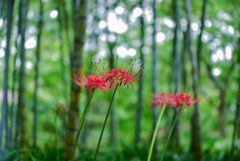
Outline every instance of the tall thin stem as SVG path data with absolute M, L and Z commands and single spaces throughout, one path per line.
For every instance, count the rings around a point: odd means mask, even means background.
M 167 142 L 164 149 L 161 159 L 161 161 L 163 161 L 164 155 L 167 148 L 167 146 L 168 144 L 173 130 L 177 119 L 179 114 L 180 113 L 182 108 L 180 106 L 180 108 L 176 116 L 173 124 L 169 135 L 167 141 Z
M 153 136 L 150 147 L 147 161 L 150 161 L 151 159 L 153 149 L 156 137 L 158 129 L 161 119 L 166 107 L 166 105 L 164 105 L 158 118 L 157 124 L 156 124 Z
M 74 148 L 73 152 L 72 161 L 74 161 L 75 155 L 75 153 L 77 145 L 81 130 L 82 129 L 85 118 L 87 111 L 88 108 L 93 96 L 94 92 L 93 90 L 90 94 L 86 105 L 82 116 L 80 120 L 78 129 L 77 134 L 77 136 L 74 144 Z
M 56 137 L 56 149 L 57 157 L 57 161 L 59 161 L 59 157 L 58 144 L 58 131 L 57 120 L 58 120 L 56 115 L 55 126 L 56 124 L 56 135 L 55 133 Z M 58 116 L 58 113 L 57 114 Z
M 43 161 L 46 161 L 48 150 L 47 152 L 49 144 L 51 141 L 52 135 L 54 134 L 51 134 L 47 142 L 44 153 L 44 157 Z M 56 121 L 58 116 L 56 113 L 56 117 L 54 119 L 55 125 L 56 123 Z M 57 140 L 57 139 L 56 138 L 56 140 Z
M 110 113 L 111 106 L 115 95 L 117 89 L 119 85 L 117 82 L 112 98 L 108 109 L 107 114 L 105 118 L 104 122 L 100 136 L 97 147 L 95 154 L 94 161 L 96 160 L 97 156 L 101 141 L 103 134 L 105 128 L 109 113 Z

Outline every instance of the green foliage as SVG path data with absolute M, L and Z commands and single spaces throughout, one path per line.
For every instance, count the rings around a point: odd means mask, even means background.
M 206 62 L 210 62 L 213 68 L 217 67 L 221 68 L 221 75 L 217 78 L 222 85 L 232 61 L 237 62 L 237 57 L 240 51 L 236 35 L 238 28 L 239 11 L 234 0 L 227 1 L 223 0 L 216 1 L 212 0 L 208 0 L 206 18 L 212 22 L 212 26 L 203 29 L 210 34 L 211 39 L 207 42 L 203 43 L 201 69 L 201 89 L 208 94 L 200 104 L 200 114 L 204 160 L 209 161 L 240 160 L 240 142 L 235 146 L 234 157 L 231 155 L 230 150 L 233 128 L 233 121 L 236 111 L 237 91 L 239 84 L 238 79 L 239 77 L 237 68 L 235 68 L 229 77 L 229 84 L 227 93 L 226 108 L 226 121 L 227 137 L 225 143 L 220 136 L 219 125 L 218 106 L 220 102 L 219 97 L 219 91 L 209 77 L 206 68 Z M 70 63 L 70 52 L 73 46 L 72 42 L 73 33 L 71 1 L 66 1 L 66 9 L 69 15 L 68 20 L 62 20 L 63 23 L 69 24 L 70 47 L 64 33 L 62 44 L 59 38 L 59 25 L 57 19 L 52 19 L 49 15 L 52 10 L 56 9 L 55 1 L 46 1 L 44 4 L 44 24 L 41 42 L 41 49 L 39 71 L 38 110 L 38 145 L 40 149 L 30 149 L 26 152 L 29 160 L 42 160 L 46 150 L 48 152 L 46 161 L 56 160 L 56 149 L 54 141 L 55 126 L 54 121 L 55 113 L 53 109 L 58 103 L 65 104 L 69 102 L 71 78 Z M 143 80 L 143 113 L 141 125 L 141 146 L 137 148 L 132 143 L 134 135 L 137 96 L 138 90 L 138 82 L 134 83 L 134 90 L 129 89 L 125 90 L 125 87 L 121 87 L 121 98 L 116 92 L 115 105 L 115 110 L 117 123 L 118 145 L 118 151 L 112 151 L 109 142 L 110 129 L 107 126 L 103 138 L 103 148 L 99 152 L 99 160 L 137 161 L 146 160 L 152 131 L 152 106 L 145 101 L 151 98 L 152 84 L 152 76 L 151 33 L 146 29 L 151 26 L 151 22 L 146 22 L 145 31 L 145 46 L 150 50 L 149 54 L 144 54 L 144 68 L 143 73 L 148 73 Z M 166 26 L 163 22 L 163 18 L 173 18 L 172 0 L 164 0 L 160 3 L 157 3 L 157 25 L 160 29 L 156 32 L 161 32 L 165 34 L 166 38 L 163 43 L 157 45 L 159 84 L 158 91 L 167 91 L 172 92 L 170 81 L 172 70 L 171 66 L 173 45 L 172 37 L 173 29 Z M 80 149 L 80 160 L 92 160 L 96 145 L 111 96 L 108 90 L 104 95 L 100 90 L 96 90 L 86 118 L 88 122 L 86 143 L 85 148 Z M 139 53 L 140 49 L 139 46 L 134 46 L 133 40 L 140 40 L 140 24 L 138 18 L 134 24 L 131 24 L 129 18 L 131 12 L 139 4 L 138 1 L 123 1 L 118 2 L 125 7 L 124 14 L 118 16 L 128 23 L 129 27 L 127 32 L 123 34 L 111 33 L 116 36 L 116 41 L 109 46 L 115 52 L 117 46 L 123 45 L 129 48 L 135 48 Z M 181 115 L 180 131 L 182 150 L 180 151 L 169 149 L 166 153 L 165 160 L 172 160 L 176 161 L 185 160 L 194 160 L 193 155 L 188 153 L 190 144 L 190 120 L 193 107 L 189 107 L 189 109 L 183 111 Z M 86 73 L 90 73 L 87 68 L 94 72 L 94 66 L 91 64 L 93 56 L 97 54 L 102 48 L 105 48 L 105 41 L 99 41 L 100 37 L 104 34 L 104 30 L 96 31 L 98 25 L 98 21 L 102 20 L 106 17 L 97 15 L 92 12 L 88 17 L 97 17 L 96 25 L 89 22 L 88 26 L 92 27 L 92 31 L 88 28 L 92 32 L 87 32 L 86 40 L 90 42 L 96 42 L 97 46 L 95 50 L 86 50 L 84 54 L 83 68 Z M 33 104 L 35 52 L 35 48 L 26 50 L 26 61 L 32 61 L 33 68 L 27 70 L 26 79 L 26 90 L 28 114 L 29 145 L 33 144 L 31 135 L 33 118 L 32 108 Z M 209 48 L 209 44 L 217 40 L 215 39 L 220 39 L 220 45 L 216 46 L 224 49 L 227 44 L 232 44 L 233 50 L 233 59 L 221 61 L 215 63 L 211 62 L 210 58 L 213 51 Z M 158 135 L 159 139 L 158 143 L 159 153 L 155 157 L 160 158 L 162 150 L 164 146 L 169 126 L 172 119 L 172 112 L 170 109 L 164 116 L 160 126 Z M 59 142 L 60 160 L 64 160 L 65 130 L 64 125 L 68 111 L 59 118 L 58 130 L 60 135 Z M 34 26 L 36 31 L 27 36 L 36 36 L 37 32 L 37 20 L 39 4 L 31 1 L 29 5 L 30 11 L 28 12 L 33 14 L 33 18 L 28 19 L 28 28 Z M 193 1 L 193 22 L 199 22 L 201 16 L 203 1 Z M 17 149 L 13 149 L 1 156 L 0 160 L 19 160 L 21 151 Z M 192 93 L 191 68 L 188 57 L 188 62 L 186 62 L 188 87 L 185 91 Z M 80 100 L 80 113 L 81 115 L 87 100 L 87 94 L 85 90 L 81 89 L 83 91 Z M 224 34 L 221 27 L 224 26 L 228 27 L 231 25 L 234 29 L 235 35 Z M 17 28 L 17 22 L 18 6 L 19 0 L 17 0 L 14 6 L 14 18 L 13 25 Z M 0 82 L 3 82 L 4 58 L 0 57 Z M 123 64 L 124 68 L 131 57 L 119 58 L 119 65 Z M 185 18 L 186 14 L 185 9 L 185 3 L 181 0 L 181 17 Z M 232 18 L 228 20 L 220 19 L 217 15 L 224 12 Z M 6 28 L 2 27 L 0 30 L 1 41 L 4 40 L 5 32 Z M 4 25 L 6 25 L 6 8 L 8 7 L 3 7 L 3 15 Z M 13 57 L 11 54 L 10 61 L 9 70 L 13 71 Z M 9 88 L 12 88 L 12 72 L 9 72 Z M 63 85 L 62 74 L 66 75 L 66 85 Z M 11 46 L 15 45 L 16 37 L 11 38 Z M 64 54 L 62 57 L 59 50 L 63 45 Z M 62 72 L 62 62 L 66 70 Z M 183 39 L 180 35 L 180 43 L 183 44 Z M 196 35 L 196 45 L 199 35 Z M 139 59 L 139 54 L 133 57 Z M 107 63 L 107 57 L 102 60 Z M 16 102 L 14 112 L 16 112 L 17 103 Z M 151 5 L 150 0 L 145 4 Z M 183 50 L 182 44 L 179 52 Z M 182 85 L 179 91 L 183 91 Z M 67 94 L 63 92 L 66 88 Z M 48 141 L 50 146 L 46 147 Z M 3 1 L 5 6 L 7 1 Z M 10 99 L 9 104 L 13 101 Z

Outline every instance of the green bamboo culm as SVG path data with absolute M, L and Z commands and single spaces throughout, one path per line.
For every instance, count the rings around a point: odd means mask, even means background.
M 100 139 L 99 137 L 97 148 L 95 154 L 94 161 L 96 161 L 97 156 L 101 141 L 103 134 L 106 124 L 110 111 L 111 107 L 115 94 L 118 87 L 119 83 L 117 83 L 112 97 L 111 100 L 107 113 L 106 117 L 105 118 L 104 122 L 100 136 Z
M 166 107 L 166 105 L 164 105 L 158 118 L 158 119 L 154 132 L 150 147 L 147 161 L 150 161 L 151 159 L 153 149 L 156 137 L 158 129 L 161 119 Z
M 171 135 L 175 125 L 177 119 L 180 112 L 181 112 L 182 108 L 181 106 L 176 116 L 173 124 L 169 135 L 167 141 L 167 142 L 164 149 L 161 159 L 161 161 L 163 161 L 164 155 L 168 145 Z
M 88 100 L 83 113 L 80 120 L 77 133 L 76 139 L 74 144 L 74 148 L 73 152 L 72 161 L 74 161 L 75 157 L 75 153 L 77 145 L 81 130 L 83 126 L 83 125 L 86 115 L 88 108 L 93 96 L 94 92 L 95 91 L 92 91 L 89 96 Z

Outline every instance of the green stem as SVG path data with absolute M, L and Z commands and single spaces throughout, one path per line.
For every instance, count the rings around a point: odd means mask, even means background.
M 27 150 L 30 157 L 32 161 L 35 161 L 36 160 L 32 153 L 31 154 L 31 150 Z
M 150 161 L 151 159 L 153 149 L 156 137 L 159 125 L 163 114 L 165 110 L 166 105 L 164 105 L 158 118 L 157 124 L 156 124 L 153 136 L 150 147 L 147 161 Z
M 51 134 L 46 145 L 46 149 L 45 147 L 46 150 L 44 152 L 44 161 L 45 161 L 47 157 L 48 147 L 48 146 L 51 141 L 52 135 L 54 134 Z M 57 114 L 54 120 L 56 123 L 57 116 Z
M 94 91 L 92 91 L 89 96 L 88 100 L 83 113 L 79 123 L 77 134 L 76 139 L 74 144 L 74 148 L 72 157 L 72 161 L 74 161 L 75 155 L 75 153 L 77 145 L 81 130 L 82 129 L 85 118 L 87 111 L 88 108 L 94 93 Z
M 180 113 L 182 108 L 180 106 L 180 108 L 176 116 L 173 124 L 169 135 L 167 141 L 167 142 L 164 149 L 161 159 L 161 161 L 163 161 L 164 155 L 167 148 L 167 146 L 168 144 L 173 130 L 177 119 L 179 114 Z
M 47 143 L 44 153 L 44 160 L 42 161 L 46 161 L 48 150 L 48 144 L 50 143 L 52 136 L 52 134 L 51 134 Z
M 95 154 L 94 161 L 96 160 L 97 156 L 101 141 L 103 134 L 105 128 L 109 113 L 110 113 L 111 106 L 115 95 L 117 89 L 119 84 L 117 82 L 112 98 L 108 109 L 107 114 L 105 118 L 104 122 L 100 136 L 97 147 Z
M 56 127 L 56 149 L 57 157 L 57 161 L 59 161 L 59 157 L 58 144 L 58 133 L 57 120 L 57 115 L 56 117 L 55 123 Z

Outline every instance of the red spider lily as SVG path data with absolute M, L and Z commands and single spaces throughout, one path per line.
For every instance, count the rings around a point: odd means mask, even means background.
M 195 104 L 195 103 L 199 102 L 199 99 L 191 99 L 191 98 L 190 94 L 182 93 L 176 93 L 175 95 L 176 105 L 173 105 L 173 107 L 178 107 L 178 106 L 186 108 L 187 107 L 191 105 L 191 104 Z
M 151 103 L 155 105 L 155 107 L 159 105 L 160 105 L 161 108 L 161 110 L 164 105 L 171 105 L 176 106 L 177 102 L 176 102 L 174 94 L 161 92 L 161 94 L 159 95 L 154 95 L 155 100 L 152 100 Z
M 84 87 L 86 89 L 87 93 L 90 93 L 90 91 L 94 91 L 95 89 L 100 88 L 103 92 L 104 94 L 107 89 L 112 89 L 114 86 L 114 84 L 109 82 L 110 81 L 106 81 L 106 79 L 100 76 L 96 75 L 88 75 L 86 79 L 86 77 L 83 73 L 79 72 L 79 76 L 75 75 L 74 73 L 73 78 L 74 79 L 72 79 L 74 83 L 81 87 Z
M 178 106 L 183 107 L 185 107 L 183 108 L 190 106 L 192 104 L 199 102 L 199 99 L 191 99 L 191 96 L 189 94 L 183 93 L 176 93 L 174 97 L 174 94 L 170 93 L 165 93 L 163 92 L 159 95 L 154 95 L 155 100 L 152 100 L 151 103 L 155 105 L 155 106 L 160 105 L 161 109 L 164 105 L 172 105 L 173 108 L 180 107 Z
M 142 72 L 143 68 L 143 64 L 142 64 L 139 62 L 133 62 L 133 60 L 131 60 L 126 69 L 120 68 L 112 69 L 108 71 L 106 69 L 104 66 L 105 64 L 101 62 L 100 58 L 98 63 L 95 63 L 95 68 L 96 70 L 99 74 L 100 75 L 105 78 L 106 82 L 109 82 L 111 87 L 113 83 L 119 83 L 119 88 L 123 83 L 124 87 L 126 84 L 128 89 L 129 87 L 129 83 L 132 87 L 132 89 L 134 88 L 133 83 L 134 82 L 138 81 L 144 77 L 137 79 L 138 75 Z M 116 65 L 117 67 L 117 64 Z

